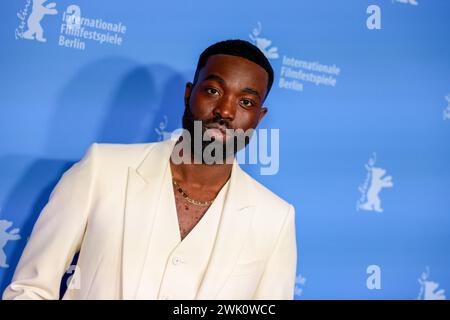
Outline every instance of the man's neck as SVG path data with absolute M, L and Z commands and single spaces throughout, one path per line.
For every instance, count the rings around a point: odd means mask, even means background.
M 191 163 L 186 163 L 174 164 L 171 156 L 170 161 L 170 165 L 172 173 L 172 177 L 178 182 L 184 183 L 195 189 L 207 189 L 220 190 L 223 185 L 227 182 L 230 177 L 233 166 L 232 162 L 227 161 L 223 164 L 216 164 L 194 163 L 192 160 Z

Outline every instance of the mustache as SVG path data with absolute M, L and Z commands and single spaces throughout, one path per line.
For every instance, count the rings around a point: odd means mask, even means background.
M 204 121 L 203 122 L 203 126 L 206 127 L 216 124 L 227 129 L 231 129 L 231 127 L 229 121 L 219 116 L 216 116 L 211 119 Z
M 195 121 L 202 121 L 202 127 L 206 127 L 210 126 L 214 124 L 219 125 L 226 128 L 227 129 L 232 129 L 231 125 L 229 120 L 223 118 L 219 115 L 217 114 L 213 116 L 213 118 L 205 120 L 201 120 L 196 118 L 192 113 L 189 107 L 187 107 L 185 111 L 184 118 L 189 121 L 193 123 Z
M 233 129 L 233 128 L 229 120 L 222 118 L 219 114 L 215 114 L 212 118 L 205 120 L 201 120 L 196 118 L 191 111 L 188 103 L 187 103 L 183 114 L 182 121 L 182 125 L 185 130 L 190 133 L 191 137 L 195 136 L 194 127 L 194 121 L 202 121 L 202 131 L 204 132 L 210 127 L 215 127 L 220 126 L 220 130 L 225 133 L 223 128 L 228 129 Z M 223 158 L 235 154 L 243 147 L 239 147 L 240 143 L 236 143 L 239 137 L 234 135 L 228 142 L 232 144 L 231 153 L 229 151 L 227 147 L 223 148 Z M 206 147 L 212 143 L 220 143 L 219 139 L 212 142 L 202 141 L 202 153 Z M 196 153 L 195 143 L 191 142 L 191 149 L 192 155 Z M 249 144 L 250 137 L 245 136 L 245 145 Z M 202 160 L 203 154 L 196 155 Z M 228 144 L 224 140 L 223 145 Z

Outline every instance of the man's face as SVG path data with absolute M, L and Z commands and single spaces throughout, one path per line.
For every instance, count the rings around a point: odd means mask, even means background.
M 240 57 L 229 55 L 218 54 L 209 57 L 206 64 L 200 71 L 196 84 L 186 83 L 185 100 L 186 107 L 183 119 L 183 128 L 189 131 L 193 136 L 193 121 L 202 120 L 204 133 L 207 129 L 213 139 L 220 141 L 225 145 L 230 137 L 224 133 L 225 129 L 241 129 L 245 131 L 249 129 L 254 129 L 266 113 L 268 109 L 261 107 L 267 91 L 268 75 L 262 67 L 255 63 Z

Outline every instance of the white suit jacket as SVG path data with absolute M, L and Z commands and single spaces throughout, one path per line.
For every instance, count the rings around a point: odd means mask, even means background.
M 61 279 L 71 263 L 75 253 L 79 251 L 79 258 L 72 278 L 80 283 L 67 290 L 62 299 L 143 299 L 138 290 L 141 283 L 157 205 L 160 195 L 164 169 L 167 166 L 175 141 L 170 139 L 162 142 L 138 144 L 92 144 L 83 159 L 66 171 L 52 192 L 34 227 L 17 267 L 11 283 L 3 293 L 3 299 L 58 299 Z M 294 208 L 244 172 L 234 161 L 226 198 L 210 259 L 195 299 L 293 299 L 297 258 Z

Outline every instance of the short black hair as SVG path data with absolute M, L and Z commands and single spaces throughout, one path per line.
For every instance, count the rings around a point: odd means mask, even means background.
M 247 41 L 238 39 L 233 40 L 227 40 L 215 43 L 204 50 L 201 54 L 199 58 L 193 81 L 194 85 L 197 82 L 200 70 L 205 66 L 209 57 L 213 55 L 220 54 L 231 55 L 241 57 L 251 61 L 262 67 L 268 73 L 268 78 L 266 98 L 272 86 L 274 78 L 274 73 L 269 61 L 262 51 L 258 47 Z

